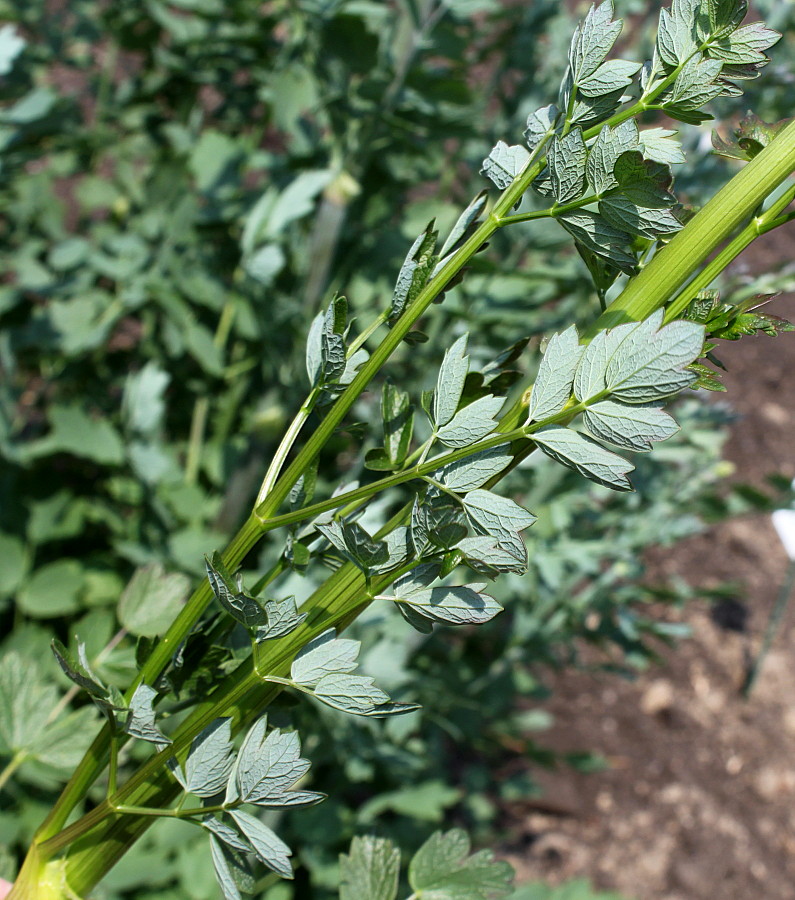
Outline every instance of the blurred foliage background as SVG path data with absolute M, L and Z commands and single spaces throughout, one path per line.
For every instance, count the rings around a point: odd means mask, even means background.
M 202 555 L 222 545 L 247 512 L 275 444 L 305 395 L 304 342 L 310 320 L 334 291 L 345 294 L 363 326 L 386 305 L 407 247 L 432 217 L 444 230 L 483 184 L 477 169 L 496 139 L 518 140 L 529 112 L 555 99 L 574 22 L 585 6 L 506 0 L 130 0 L 2 0 L 0 36 L 0 255 L 0 616 L 2 623 L 0 742 L 0 875 L 13 876 L 15 861 L 93 733 L 96 714 L 68 689 L 47 647 L 52 634 L 73 645 L 79 633 L 100 675 L 124 688 L 132 677 L 136 639 L 160 633 L 203 566 Z M 688 600 L 687 585 L 644 586 L 643 548 L 693 534 L 705 520 L 773 501 L 763 495 L 717 493 L 727 408 L 693 397 L 677 410 L 682 432 L 637 466 L 637 494 L 617 496 L 535 456 L 512 476 L 509 490 L 540 517 L 530 534 L 531 573 L 502 579 L 496 587 L 509 610 L 477 634 L 406 635 L 387 610 L 373 610 L 355 626 L 370 671 L 388 691 L 423 703 L 423 712 L 385 722 L 361 722 L 314 707 L 281 705 L 272 718 L 298 726 L 314 771 L 313 789 L 329 792 L 329 802 L 281 821 L 280 832 L 298 852 L 297 882 L 266 888 L 266 900 L 332 897 L 339 852 L 356 832 L 376 830 L 412 850 L 438 825 L 461 824 L 482 843 L 504 840 L 501 811 L 534 792 L 532 766 L 554 762 L 543 746 L 544 716 L 533 707 L 549 667 L 577 664 L 583 640 L 604 650 L 605 665 L 621 670 L 653 661 L 653 640 L 677 637 L 649 604 Z M 428 343 L 401 351 L 388 368 L 394 381 L 419 393 L 453 337 L 468 329 L 476 361 L 485 362 L 525 338 L 517 368 L 533 371 L 542 335 L 568 322 L 588 322 L 599 310 L 585 269 L 562 230 L 531 225 L 502 232 L 426 322 Z M 212 898 L 217 893 L 204 838 L 182 823 L 160 822 L 108 878 L 96 898 Z M 755 5 L 771 27 L 788 32 L 760 81 L 749 85 L 744 103 L 769 122 L 790 114 L 795 6 L 763 0 Z M 678 185 L 695 206 L 727 179 L 732 166 L 706 153 L 708 130 L 684 129 L 689 158 Z M 623 56 L 648 57 L 658 5 L 628 0 L 616 11 L 626 19 Z M 325 486 L 356 478 L 361 459 L 355 425 L 339 434 L 320 464 Z M 170 572 L 170 590 L 140 609 L 123 589 L 142 565 Z M 786 271 L 733 285 L 743 296 L 793 281 Z M 323 572 L 291 573 L 282 591 L 306 594 Z M 248 565 L 259 574 L 274 563 L 282 548 L 266 546 Z M 361 421 L 376 416 L 376 389 L 355 408 Z M 726 101 L 717 112 L 735 118 L 746 110 Z M 600 761 L 585 754 L 567 762 L 590 768 Z M 520 896 L 559 897 L 538 885 Z M 564 896 L 592 896 L 582 883 Z M 517 755 L 528 764 L 501 769 Z

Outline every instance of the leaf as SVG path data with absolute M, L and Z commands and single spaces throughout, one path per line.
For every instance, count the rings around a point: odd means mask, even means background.
M 448 549 L 466 534 L 460 505 L 454 497 L 433 487 L 429 487 L 423 498 L 417 497 L 412 510 L 410 533 L 415 555 L 421 558 L 429 549 L 436 552 L 440 549 Z
M 433 219 L 418 237 L 410 249 L 400 269 L 393 293 L 392 303 L 388 321 L 391 328 L 406 308 L 419 293 L 429 277 L 436 260 L 434 254 L 438 233 L 434 228 L 435 221 Z
M 227 785 L 234 763 L 234 749 L 231 738 L 231 718 L 220 718 L 215 720 L 194 738 L 184 767 L 185 775 L 183 786 L 187 792 L 203 798 L 212 798 L 223 792 Z
M 638 149 L 639 143 L 639 133 L 637 125 L 634 120 L 629 120 L 613 128 L 604 125 L 591 146 L 589 151 L 586 169 L 587 179 L 595 194 L 601 194 L 618 186 L 618 182 L 614 175 L 615 166 L 622 154 Z
M 554 136 L 550 143 L 547 159 L 551 178 L 554 196 L 557 202 L 564 203 L 580 198 L 585 190 L 585 182 L 587 151 L 580 128 L 575 127 L 564 137 Z
M 455 546 L 463 553 L 470 565 L 475 571 L 487 574 L 494 572 L 523 574 L 528 569 L 528 554 L 523 540 L 516 534 L 512 534 L 505 540 L 501 540 L 489 534 L 465 538 Z
M 678 431 L 678 426 L 671 416 L 656 407 L 646 407 L 630 406 L 605 400 L 588 408 L 584 415 L 584 422 L 589 431 L 597 438 L 628 450 L 647 451 L 652 449 L 652 443 L 665 440 Z
M 46 730 L 48 719 L 58 700 L 58 693 L 55 687 L 44 682 L 35 663 L 12 649 L 5 653 L 0 662 L 0 752 L 11 757 L 19 752 L 30 751 Z
M 684 369 L 701 355 L 704 339 L 704 328 L 696 323 L 684 321 L 674 321 L 653 334 L 662 321 L 663 314 L 660 310 L 628 334 L 616 349 L 605 369 L 605 383 L 612 396 L 630 403 L 641 403 L 652 402 L 677 392 L 693 382 L 693 375 Z
M 484 585 L 472 584 L 473 585 L 447 586 L 414 590 L 410 594 L 402 593 L 391 598 L 396 602 L 410 606 L 414 611 L 434 621 L 452 625 L 481 624 L 489 621 L 502 611 L 502 607 L 491 595 L 480 593 Z
M 298 612 L 295 597 L 289 597 L 280 601 L 272 600 L 264 604 L 267 621 L 267 626 L 258 628 L 256 635 L 257 642 L 279 638 L 285 636 L 293 631 L 306 620 L 307 614 Z
M 574 212 L 566 212 L 556 217 L 562 226 L 578 241 L 597 254 L 607 259 L 623 271 L 632 274 L 636 267 L 636 260 L 627 250 L 629 243 L 629 236 L 608 223 L 601 215 L 585 210 Z
M 582 358 L 575 377 L 574 387 L 577 398 L 584 402 L 606 392 L 627 403 L 642 403 L 653 402 L 675 393 L 692 383 L 695 376 L 685 368 L 702 354 L 704 327 L 694 322 L 675 321 L 657 331 L 663 320 L 663 313 L 660 309 L 642 323 L 629 323 L 606 332 L 600 332 L 587 348 Z
M 481 173 L 485 175 L 501 190 L 506 190 L 524 169 L 530 159 L 530 155 L 526 148 L 520 145 L 509 145 L 499 140 L 486 159 L 482 162 Z
M 263 806 L 277 806 L 293 805 L 290 798 L 296 793 L 302 805 L 319 801 L 323 796 L 306 792 L 293 792 L 289 789 L 308 772 L 310 765 L 308 761 L 300 757 L 300 739 L 296 732 L 283 733 L 278 727 L 266 735 L 267 719 L 263 715 L 249 730 L 238 754 L 234 768 L 234 779 L 230 779 L 226 796 L 226 804 L 236 800 Z
M 387 380 L 384 385 L 382 393 L 381 407 L 384 435 L 384 450 L 391 466 L 396 468 L 402 465 L 406 458 L 410 447 L 414 424 L 414 410 L 408 393 L 403 391 Z
M 494 860 L 492 852 L 485 849 L 470 856 L 471 845 L 467 834 L 461 829 L 454 829 L 446 833 L 436 832 L 425 842 L 412 859 L 409 868 L 409 880 L 412 890 L 425 900 L 495 900 L 512 894 L 513 870 L 507 862 Z
M 463 499 L 464 510 L 472 526 L 481 533 L 487 534 L 502 540 L 507 540 L 535 523 L 537 518 L 512 500 L 482 489 L 477 489 L 466 494 Z
M 225 900 L 242 900 L 241 889 L 249 893 L 255 882 L 249 868 L 242 857 L 234 851 L 219 843 L 215 837 L 210 835 L 211 856 L 216 877 L 220 886 Z
M 720 60 L 706 59 L 697 54 L 685 64 L 669 92 L 665 96 L 663 106 L 666 110 L 671 106 L 683 111 L 696 110 L 721 94 L 723 87 L 715 81 L 721 72 L 723 64 Z
M 339 900 L 397 900 L 400 868 L 400 852 L 389 840 L 372 836 L 358 837 L 353 838 L 348 855 L 340 855 L 340 891 Z
M 528 116 L 526 128 L 524 135 L 532 152 L 548 137 L 554 133 L 556 124 L 560 116 L 560 110 L 553 104 L 537 110 Z
M 418 705 L 396 703 L 392 702 L 387 694 L 375 685 L 374 677 L 341 673 L 335 673 L 324 676 L 315 687 L 313 694 L 320 701 L 333 708 L 355 715 L 382 717 L 409 712 L 418 709 Z
M 230 815 L 250 844 L 258 860 L 283 878 L 291 880 L 294 876 L 289 857 L 293 854 L 288 845 L 281 840 L 274 832 L 258 819 L 242 811 L 232 810 Z
M 481 191 L 471 202 L 461 214 L 452 229 L 439 254 L 443 258 L 449 253 L 453 251 L 466 235 L 471 225 L 475 222 L 486 207 L 488 196 L 487 191 Z
M 462 395 L 469 364 L 469 359 L 466 354 L 468 335 L 464 333 L 446 352 L 438 375 L 436 389 L 433 396 L 432 411 L 433 421 L 437 429 L 451 421 L 456 412 Z
M 231 575 L 225 567 L 222 557 L 218 552 L 214 552 L 211 558 L 205 557 L 207 575 L 214 594 L 219 602 L 229 615 L 248 628 L 266 625 L 267 619 L 265 611 L 261 604 L 242 589 L 242 584 L 238 583 L 236 590 L 232 584 Z
M 597 97 L 624 89 L 630 85 L 634 76 L 640 69 L 643 64 L 617 59 L 605 62 L 592 74 L 578 83 L 578 89 L 580 93 L 588 97 Z
M 572 325 L 562 333 L 555 334 L 550 340 L 541 363 L 531 394 L 528 409 L 528 421 L 545 419 L 561 411 L 571 396 L 575 370 L 585 348 L 579 344 L 579 338 L 576 327 Z
M 672 137 L 678 132 L 672 130 L 660 128 L 651 128 L 641 131 L 639 136 L 640 144 L 644 157 L 664 165 L 680 164 L 685 162 L 685 156 L 680 142 Z
M 161 427 L 165 410 L 164 393 L 171 380 L 171 376 L 159 366 L 154 360 L 150 360 L 137 372 L 130 374 L 125 381 L 122 403 L 122 409 L 126 425 L 130 431 L 150 436 Z
M 511 463 L 512 457 L 508 451 L 510 445 L 505 444 L 473 454 L 464 459 L 447 464 L 432 475 L 433 479 L 452 491 L 459 493 L 470 491 L 479 487 L 486 483 L 489 479 L 498 475 Z
M 718 43 L 714 43 L 709 46 L 707 52 L 711 58 L 718 59 L 728 65 L 743 65 L 750 64 L 760 66 L 766 64 L 767 60 L 764 51 L 770 48 L 780 40 L 781 34 L 773 30 L 766 28 L 762 22 L 756 22 L 736 29 L 721 39 Z
M 569 55 L 569 64 L 573 83 L 579 85 L 581 81 L 594 73 L 605 59 L 620 34 L 623 24 L 621 20 L 612 21 L 614 10 L 612 0 L 605 0 L 598 6 L 592 5 L 583 23 L 577 27 L 572 40 Z
M 672 8 L 671 10 L 661 9 L 660 13 L 657 40 L 657 50 L 662 60 L 670 66 L 674 67 L 684 62 L 697 50 L 692 24 L 689 16 L 676 13 L 680 10 Z
M 438 439 L 447 446 L 455 448 L 467 447 L 486 437 L 496 428 L 498 415 L 505 402 L 505 398 L 487 395 L 474 401 L 460 410 L 449 423 L 443 426 L 437 433 Z
M 190 585 L 190 580 L 181 573 L 166 573 L 161 564 L 155 563 L 137 569 L 120 597 L 117 611 L 120 622 L 129 632 L 137 636 L 154 637 L 165 632 L 184 604 Z
M 661 236 L 673 234 L 682 228 L 682 224 L 669 209 L 647 208 L 639 206 L 623 196 L 610 196 L 600 201 L 599 211 L 609 223 L 624 231 L 654 240 Z
M 309 642 L 297 654 L 291 666 L 291 680 L 298 684 L 313 688 L 325 675 L 333 673 L 347 673 L 355 670 L 361 642 L 343 638 L 337 638 L 335 629 L 331 628 Z
M 201 821 L 201 826 L 212 833 L 231 848 L 242 853 L 254 852 L 252 846 L 234 828 L 218 817 L 211 815 L 207 815 Z
M 61 668 L 66 676 L 90 695 L 92 699 L 102 712 L 108 715 L 115 711 L 123 711 L 127 708 L 120 692 L 115 686 L 106 687 L 91 670 L 85 651 L 85 644 L 78 640 L 78 651 L 76 659 L 59 640 L 53 639 L 51 643 L 52 650 Z
M 316 528 L 329 540 L 332 545 L 366 573 L 376 566 L 384 563 L 388 558 L 388 550 L 384 541 L 373 539 L 357 522 L 344 522 L 332 521 L 328 523 L 317 523 Z
M 605 449 L 597 443 L 570 429 L 558 426 L 547 426 L 532 434 L 533 439 L 545 453 L 560 462 L 576 470 L 589 479 L 610 488 L 621 491 L 631 491 L 632 487 L 625 474 L 635 469 L 633 465 L 621 457 Z
M 129 712 L 123 727 L 124 732 L 136 738 L 159 745 L 171 743 L 171 740 L 164 735 L 155 724 L 156 714 L 152 704 L 157 695 L 157 690 L 143 683 L 138 685 L 129 703 Z

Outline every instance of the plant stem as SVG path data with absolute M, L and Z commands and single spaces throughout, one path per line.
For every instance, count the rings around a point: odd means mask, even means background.
M 24 762 L 28 757 L 28 752 L 21 750 L 16 752 L 0 773 L 0 791 L 6 784 L 17 770 Z
M 319 395 L 319 389 L 315 388 L 310 393 L 299 410 L 282 439 L 275 453 L 258 492 L 255 507 L 263 502 L 277 480 L 283 465 L 303 426 L 312 412 Z
M 585 334 L 586 339 L 590 339 L 600 330 L 626 322 L 645 318 L 669 299 L 674 292 L 681 288 L 717 247 L 784 181 L 795 171 L 795 121 L 781 131 L 756 157 L 725 185 L 667 245 L 662 248 L 639 274 L 630 280 L 624 290 Z
M 778 216 L 795 198 L 795 185 L 793 185 L 767 210 L 755 217 L 723 248 L 715 256 L 676 296 L 666 307 L 666 322 L 674 319 L 686 309 L 692 299 L 702 290 L 706 289 L 728 266 L 733 260 L 759 236 L 784 223 Z

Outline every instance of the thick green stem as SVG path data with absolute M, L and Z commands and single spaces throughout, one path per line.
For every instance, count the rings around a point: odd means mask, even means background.
M 760 205 L 767 197 L 795 171 L 795 121 L 780 132 L 773 141 L 719 191 L 667 245 L 663 247 L 639 274 L 630 280 L 625 289 L 585 334 L 585 338 L 592 338 L 598 331 L 629 321 L 641 320 L 666 303 L 674 293 L 684 286 L 718 246 L 726 240 Z

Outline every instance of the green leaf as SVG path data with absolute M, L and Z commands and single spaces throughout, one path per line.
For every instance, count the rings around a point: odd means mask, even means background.
M 273 729 L 266 737 L 267 721 L 264 715 L 252 726 L 242 744 L 227 788 L 226 803 L 239 801 L 270 807 L 311 805 L 323 799 L 322 795 L 304 791 L 291 791 L 291 787 L 306 774 L 310 766 L 308 760 L 300 758 L 300 740 L 297 732 L 283 733 L 279 728 Z
M 332 521 L 327 523 L 316 523 L 317 530 L 327 538 L 332 545 L 366 573 L 387 561 L 388 557 L 388 549 L 384 542 L 373 538 L 357 522 L 346 522 Z
M 460 242 L 464 239 L 471 227 L 477 220 L 485 208 L 488 200 L 488 195 L 486 191 L 481 191 L 460 215 L 441 249 L 439 256 L 443 258 L 455 249 Z
M 694 32 L 692 17 L 681 3 L 669 10 L 661 8 L 660 13 L 657 40 L 657 50 L 662 60 L 670 66 L 675 67 L 689 58 L 696 52 L 697 48 Z
M 324 632 L 305 645 L 296 656 L 291 667 L 291 681 L 309 687 L 314 687 L 325 675 L 333 673 L 348 673 L 355 670 L 361 642 L 336 637 L 336 632 L 333 628 Z
M 526 573 L 528 566 L 528 555 L 526 546 L 519 535 L 513 534 L 502 540 L 488 534 L 465 538 L 456 545 L 456 549 L 463 553 L 471 567 L 476 571 L 483 574 L 498 573 Z
M 221 819 L 213 815 L 207 815 L 201 821 L 201 826 L 213 834 L 231 848 L 242 853 L 246 853 L 253 852 L 253 849 L 248 841 L 234 828 Z
M 723 64 L 720 60 L 706 59 L 696 55 L 685 64 L 669 92 L 666 92 L 662 105 L 666 110 L 670 106 L 682 111 L 697 110 L 708 102 L 721 94 L 723 86 L 715 81 L 721 73 Z
M 29 458 L 34 459 L 58 453 L 66 453 L 104 465 L 120 465 L 124 459 L 124 445 L 118 433 L 111 423 L 104 419 L 95 419 L 79 406 L 64 406 L 54 406 L 49 413 L 51 430 L 49 435 L 27 445 L 26 452 Z
M 588 249 L 608 260 L 624 272 L 633 273 L 637 265 L 634 257 L 628 252 L 629 236 L 608 223 L 602 216 L 587 210 L 579 210 L 575 212 L 567 212 L 557 216 L 557 220 L 574 238 Z
M 484 849 L 470 856 L 470 840 L 463 830 L 455 829 L 445 833 L 436 832 L 425 842 L 412 859 L 409 869 L 409 881 L 412 889 L 425 900 L 496 900 L 507 896 L 512 892 L 513 870 L 507 862 L 494 860 L 492 852 Z
M 659 310 L 643 322 L 622 325 L 610 331 L 600 332 L 587 348 L 575 375 L 574 388 L 578 400 L 585 402 L 606 392 L 627 403 L 648 403 L 667 397 L 692 383 L 694 375 L 685 368 L 701 355 L 704 338 L 704 327 L 694 322 L 675 321 L 657 331 L 663 320 L 663 312 Z
M 17 597 L 17 606 L 20 611 L 33 618 L 50 618 L 76 612 L 81 607 L 81 595 L 85 586 L 85 572 L 77 560 L 61 559 L 37 568 L 20 588 Z
M 766 64 L 768 60 L 764 52 L 780 40 L 781 34 L 773 30 L 766 28 L 762 22 L 755 22 L 742 27 L 725 36 L 718 42 L 709 46 L 707 52 L 710 57 L 731 65 L 753 65 L 760 66 Z
M 288 845 L 281 840 L 274 832 L 258 819 L 242 811 L 232 810 L 230 815 L 250 844 L 258 860 L 283 878 L 290 879 L 294 877 L 289 857 L 293 854 Z
M 656 407 L 646 407 L 630 406 L 605 400 L 588 408 L 584 415 L 584 423 L 590 432 L 597 438 L 627 450 L 648 451 L 652 449 L 652 443 L 665 440 L 678 431 L 678 426 L 671 416 Z
M 614 10 L 612 0 L 605 0 L 598 6 L 592 5 L 583 23 L 577 27 L 572 40 L 569 55 L 570 72 L 573 83 L 578 85 L 599 68 L 612 48 L 622 29 L 622 20 L 612 20 Z
M 397 581 L 393 588 L 394 596 L 390 598 L 400 604 L 406 604 L 419 614 L 433 621 L 453 625 L 477 625 L 489 621 L 502 611 L 502 606 L 490 595 L 481 592 L 485 584 L 476 584 L 453 586 L 443 586 L 432 588 L 404 591 Z
M 537 518 L 511 499 L 503 497 L 486 490 L 477 489 L 466 494 L 463 498 L 464 511 L 473 527 L 478 531 L 495 537 L 501 540 L 506 540 L 534 524 Z
M 584 194 L 586 169 L 587 151 L 583 138 L 581 128 L 572 128 L 565 137 L 554 136 L 550 143 L 547 159 L 555 199 L 559 203 L 565 203 L 579 198 Z
M 636 123 L 632 119 L 611 128 L 605 124 L 589 149 L 586 169 L 587 179 L 595 194 L 601 194 L 618 186 L 618 182 L 614 175 L 616 164 L 623 153 L 637 149 L 639 145 L 639 131 Z
M 142 683 L 136 689 L 129 703 L 129 712 L 122 730 L 133 737 L 158 745 L 167 744 L 171 742 L 158 728 L 155 722 L 156 714 L 152 704 L 157 695 L 157 691 L 151 687 Z
M 233 586 L 231 574 L 227 570 L 219 553 L 215 551 L 211 557 L 205 557 L 207 575 L 214 594 L 224 610 L 237 621 L 249 628 L 267 625 L 267 615 L 262 605 L 243 590 L 240 576 L 237 586 Z
M 150 360 L 137 372 L 128 376 L 124 384 L 122 408 L 127 428 L 132 432 L 145 435 L 153 435 L 161 426 L 165 410 L 164 395 L 172 376 L 158 366 L 154 360 Z
M 579 344 L 579 338 L 576 327 L 572 325 L 562 333 L 555 334 L 550 340 L 541 362 L 535 382 L 532 389 L 528 409 L 528 422 L 547 418 L 561 411 L 571 397 L 575 370 L 585 348 Z
M 685 156 L 680 142 L 672 137 L 678 132 L 662 128 L 650 128 L 640 132 L 639 136 L 640 144 L 644 157 L 664 165 L 680 164 L 685 162 Z
M 0 751 L 4 755 L 12 756 L 20 752 L 30 752 L 46 731 L 48 719 L 58 700 L 58 693 L 55 687 L 44 682 L 36 664 L 12 649 L 0 659 Z
M 340 889 L 339 900 L 397 900 L 400 866 L 400 852 L 389 840 L 372 836 L 353 837 L 348 855 L 340 855 Z
M 254 886 L 254 879 L 246 862 L 239 854 L 217 841 L 213 834 L 210 837 L 211 855 L 215 873 L 223 894 L 224 900 L 242 900 L 241 889 L 249 894 Z
M 106 687 L 91 670 L 85 651 L 85 644 L 78 641 L 78 653 L 76 659 L 58 639 L 52 639 L 51 647 L 58 663 L 66 676 L 90 695 L 92 699 L 102 712 L 108 715 L 115 711 L 122 711 L 126 710 L 123 697 L 115 686 Z
M 466 354 L 468 335 L 464 333 L 446 352 L 438 376 L 436 389 L 433 396 L 432 413 L 433 420 L 437 429 L 451 421 L 457 410 L 463 391 L 469 364 L 469 359 Z
M 396 468 L 402 465 L 408 454 L 414 427 L 414 410 L 408 393 L 393 385 L 388 379 L 383 386 L 381 407 L 384 435 L 384 449 L 390 466 Z
M 136 570 L 120 598 L 117 611 L 120 623 L 131 633 L 137 636 L 154 637 L 164 633 L 184 604 L 191 583 L 187 576 L 178 573 L 166 573 L 161 564 L 153 563 Z
M 624 60 L 614 59 L 605 62 L 592 74 L 578 82 L 578 89 L 580 93 L 588 97 L 597 97 L 624 89 L 630 85 L 634 76 L 640 69 L 642 64 Z
M 482 162 L 481 173 L 485 175 L 501 190 L 506 190 L 524 169 L 530 159 L 530 154 L 524 146 L 518 145 L 509 145 L 499 140 L 486 159 Z
M 234 750 L 231 738 L 231 718 L 215 719 L 193 739 L 184 767 L 185 774 L 182 783 L 187 792 L 202 798 L 212 798 L 223 792 L 227 786 L 234 762 Z
M 496 428 L 498 415 L 506 399 L 487 395 L 474 401 L 457 412 L 451 421 L 438 430 L 437 436 L 440 441 L 449 447 L 458 448 L 469 446 L 486 437 Z
M 554 459 L 576 470 L 590 480 L 619 491 L 629 491 L 633 488 L 625 475 L 635 468 L 631 463 L 577 432 L 567 428 L 556 426 L 546 426 L 533 434 L 533 439 L 545 453 Z
M 6 24 L 0 30 L 0 76 L 7 75 L 13 68 L 15 61 L 25 48 L 27 43 L 18 33 L 15 26 L 11 24 Z
M 417 705 L 392 702 L 387 694 L 376 685 L 374 677 L 341 673 L 332 673 L 322 677 L 315 687 L 313 693 L 316 698 L 330 707 L 355 715 L 382 717 L 409 712 L 418 709 Z
M 674 234 L 682 228 L 682 224 L 669 209 L 653 208 L 638 206 L 632 201 L 622 196 L 608 196 L 600 201 L 599 208 L 600 212 L 608 222 L 623 231 L 634 234 L 654 240 L 662 236 Z
M 459 493 L 474 490 L 502 472 L 512 462 L 512 457 L 508 452 L 509 444 L 477 452 L 466 458 L 446 465 L 433 474 L 432 478 L 450 490 Z
M 267 626 L 258 628 L 256 635 L 256 642 L 283 637 L 293 631 L 306 620 L 307 614 L 298 612 L 295 598 L 291 596 L 280 601 L 267 601 L 264 605 L 267 621 Z
M 391 328 L 406 308 L 417 296 L 429 278 L 436 261 L 434 251 L 439 233 L 433 229 L 436 221 L 432 220 L 418 237 L 410 249 L 400 269 L 394 290 L 388 323 Z
M 528 116 L 526 128 L 524 135 L 532 152 L 548 137 L 554 133 L 556 124 L 560 116 L 560 110 L 552 104 L 537 110 Z

